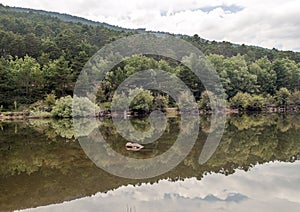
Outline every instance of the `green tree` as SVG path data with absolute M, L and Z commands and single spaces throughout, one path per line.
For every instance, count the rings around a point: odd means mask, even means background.
M 55 42 L 56 41 L 54 41 L 49 37 L 45 37 L 47 38 L 42 38 L 41 41 L 41 45 L 43 53 L 47 53 L 49 54 L 51 59 L 58 59 L 60 56 L 61 55 L 61 51 Z
M 10 66 L 12 73 L 13 71 L 14 78 L 14 82 L 16 86 L 16 90 L 15 91 L 18 96 L 22 97 L 22 99 L 19 99 L 18 102 L 25 103 L 31 103 L 35 101 L 41 97 L 42 95 L 42 90 L 44 86 L 44 78 L 39 63 L 33 58 L 27 55 L 23 58 L 17 58 L 14 60 L 10 60 Z
M 283 87 L 279 89 L 280 90 L 276 92 L 276 98 L 277 106 L 282 107 L 286 109 L 289 103 L 289 99 L 291 95 L 288 89 Z
M 72 116 L 72 97 L 70 96 L 65 96 L 67 97 L 63 97 L 57 100 L 56 101 L 54 106 L 53 107 L 51 112 L 54 117 L 65 118 L 71 118 Z
M 300 68 L 299 63 L 297 67 L 297 65 L 293 60 L 290 64 L 289 71 L 290 69 L 291 73 L 288 89 L 291 90 L 300 90 Z
M 24 38 L 25 49 L 26 53 L 32 57 L 36 58 L 40 55 L 41 51 L 41 40 L 34 34 L 32 33 L 28 33 L 30 34 L 26 34 Z
M 276 72 L 272 69 L 272 65 L 270 61 L 266 58 L 268 57 L 264 57 L 252 63 L 249 68 L 249 72 L 257 76 L 258 92 L 258 93 L 262 94 L 263 93 L 268 93 L 273 95 L 275 93 L 276 89 L 276 80 L 277 80 L 276 76 Z
M 76 81 L 78 76 L 82 70 L 82 69 L 88 60 L 89 59 L 89 55 L 84 51 L 80 51 L 75 57 L 73 61 L 72 62 L 71 67 L 73 71 L 74 79 L 72 80 Z
M 56 101 L 56 96 L 54 91 L 50 92 L 52 93 L 46 95 L 45 100 L 46 105 L 50 107 L 54 106 Z
M 178 104 L 181 105 L 181 110 L 185 110 L 189 111 L 189 110 L 197 108 L 197 103 L 196 103 L 193 95 L 191 95 L 188 91 L 184 91 L 182 92 L 181 92 L 178 98 Z
M 238 55 L 233 57 L 225 59 L 224 64 L 224 69 L 226 72 L 229 79 L 230 80 L 229 85 L 226 89 L 226 92 L 229 98 L 233 97 L 234 96 L 239 92 L 246 92 L 251 94 L 256 92 L 258 88 L 257 81 L 257 77 L 256 75 L 249 72 L 247 64 L 244 57 L 240 55 Z
M 14 96 L 13 92 L 15 89 L 16 84 L 11 80 L 15 79 L 15 77 L 13 75 L 14 73 L 10 71 L 9 62 L 2 57 L 0 59 L 0 105 L 5 108 L 6 108 L 13 103 L 12 97 Z
M 274 108 L 276 105 L 276 101 L 274 97 L 275 96 L 273 96 L 269 94 L 268 94 L 264 97 L 265 99 L 265 106 L 268 108 Z
M 137 97 L 135 97 L 130 104 L 130 109 L 131 109 L 138 112 L 143 113 L 151 111 L 153 108 L 153 102 L 154 98 L 149 90 L 144 90 L 141 88 L 137 88 L 129 91 L 129 96 L 135 96 Z M 137 95 L 137 96 L 136 95 L 137 93 L 141 93 Z M 143 90 L 142 92 L 140 91 Z
M 252 95 L 250 99 L 248 101 L 247 110 L 256 111 L 262 111 L 265 107 L 265 98 L 259 95 L 254 95 L 256 94 Z
M 73 116 L 78 117 L 88 117 L 97 116 L 100 111 L 99 107 L 95 104 L 89 99 L 86 97 L 80 97 L 74 96 L 73 107 Z
M 62 55 L 60 58 L 50 62 L 47 67 L 46 65 L 43 70 L 45 77 L 47 81 L 46 87 L 47 91 L 51 92 L 53 89 L 58 96 L 63 96 L 67 94 L 72 94 L 74 83 L 72 80 L 73 76 L 72 75 L 72 70 L 69 66 L 69 61 L 67 61 Z
M 190 54 L 190 55 L 183 58 L 182 60 L 185 65 L 186 63 L 188 67 L 180 65 L 177 69 L 179 69 L 179 70 L 177 75 L 189 88 L 193 94 L 196 100 L 199 100 L 201 94 L 205 89 L 201 81 L 201 80 L 205 80 L 204 77 L 205 77 L 203 74 L 203 79 L 200 80 L 198 76 L 193 72 L 189 69 L 189 67 L 193 70 L 201 70 L 202 74 L 204 72 L 209 72 L 205 58 L 201 57 L 198 57 L 198 56 L 194 54 Z M 211 83 L 207 79 L 206 83 Z
M 200 110 L 208 111 L 211 110 L 211 105 L 209 96 L 213 95 L 212 93 L 208 91 L 204 91 L 203 93 L 202 91 L 201 98 L 198 102 L 198 106 Z
M 291 95 L 287 98 L 289 98 L 288 101 L 289 102 L 291 106 L 298 108 L 300 108 L 300 92 L 299 90 L 295 90 L 295 91 L 291 93 Z
M 277 90 L 282 89 L 280 88 L 286 87 L 289 85 L 290 81 L 291 71 L 288 67 L 291 65 L 292 65 L 290 60 L 286 59 L 276 59 L 272 64 L 272 68 L 276 73 L 277 78 L 276 79 L 276 86 Z
M 242 110 L 246 110 L 248 106 L 249 102 L 251 98 L 251 95 L 247 93 L 238 92 L 234 97 L 230 99 L 230 107 L 234 109 Z
M 155 96 L 153 104 L 154 109 L 161 110 L 161 111 L 165 111 L 165 110 L 168 106 L 168 97 L 164 96 L 159 94 L 160 95 Z

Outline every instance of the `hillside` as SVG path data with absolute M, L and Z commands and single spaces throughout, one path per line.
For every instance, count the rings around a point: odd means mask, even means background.
M 17 33 L 21 35 L 25 35 L 29 33 L 33 33 L 38 37 L 48 37 L 52 38 L 54 34 L 58 34 L 66 25 L 76 34 L 84 32 L 89 39 L 90 43 L 98 47 L 116 38 L 116 37 L 124 35 L 125 32 L 130 34 L 133 33 L 146 33 L 145 29 L 129 29 L 111 25 L 106 23 L 96 22 L 83 18 L 61 13 L 25 8 L 12 7 L 4 6 L 0 4 L 1 20 L 2 25 L 0 30 L 3 31 Z M 243 55 L 247 54 L 252 59 L 258 59 L 264 56 L 268 56 L 269 59 L 273 59 L 286 57 L 300 63 L 300 53 L 289 51 L 280 51 L 276 49 L 268 49 L 255 46 L 239 45 L 224 41 L 222 42 L 211 41 L 203 39 L 196 34 L 195 36 L 179 35 L 175 35 L 191 42 L 202 50 L 206 54 L 218 54 L 230 57 L 239 54 Z M 41 29 L 40 25 L 45 25 L 45 28 L 50 28 L 51 33 L 47 35 L 45 31 L 36 31 Z M 92 31 L 93 28 L 97 28 L 101 33 L 97 34 L 98 39 L 92 39 L 91 37 L 95 36 Z M 23 26 L 24 25 L 25 29 L 20 31 L 16 28 Z M 74 29 L 81 27 L 86 28 L 81 31 Z M 152 33 L 171 34 L 164 32 L 154 32 Z M 54 23 L 57 27 L 55 28 L 49 26 Z M 99 41 L 105 36 L 104 40 L 99 43 Z M 14 19 L 9 21 L 7 18 Z M 10 23 L 10 21 L 14 22 L 16 23 Z M 106 33 L 108 36 L 105 38 Z M 4 27 L 7 26 L 12 25 L 9 27 Z M 87 36 L 86 32 L 89 32 Z M 23 56 L 21 54 L 17 56 Z
M 97 22 L 93 21 L 83 18 L 74 16 L 67 14 L 63 14 L 55 12 L 51 12 L 42 10 L 36 10 L 28 8 L 13 7 L 12 9 L 17 12 L 29 13 L 33 13 L 38 14 L 45 15 L 53 17 L 56 17 L 64 21 L 68 22 L 79 23 L 94 26 L 103 26 L 103 27 L 117 31 L 124 31 L 129 32 L 133 31 L 132 29 L 128 29 L 116 26 L 101 22 Z
M 6 109 L 16 109 L 23 105 L 28 105 L 44 98 L 46 94 L 55 93 L 57 98 L 72 94 L 75 81 L 83 66 L 94 53 L 106 44 L 119 38 L 137 33 L 148 33 L 143 29 L 132 30 L 113 26 L 105 23 L 96 22 L 65 14 L 29 9 L 6 7 L 0 4 L 0 92 L 0 107 Z M 295 91 L 300 89 L 300 73 L 299 69 L 300 53 L 289 51 L 282 51 L 252 46 L 238 45 L 227 42 L 208 41 L 198 36 L 174 35 L 190 42 L 201 50 L 215 67 L 220 77 L 229 100 L 239 93 L 247 93 L 265 98 L 270 95 L 275 98 L 268 104 L 273 105 L 278 103 L 277 93 L 280 89 L 287 88 L 290 96 Z M 126 66 L 138 71 L 138 67 L 132 64 L 146 63 L 153 64 L 150 60 L 155 60 L 156 66 L 160 67 L 163 58 L 151 58 L 137 57 L 122 64 L 119 68 L 124 71 Z M 167 69 L 176 70 L 176 74 L 184 81 L 190 79 L 190 72 L 178 64 L 167 64 Z M 104 103 L 110 101 L 113 90 L 109 90 L 100 87 L 98 101 Z M 202 100 L 203 86 L 194 87 L 188 82 L 197 100 Z M 115 78 L 106 79 L 110 86 Z M 129 76 L 125 73 L 119 80 Z M 167 99 L 167 106 L 173 103 Z M 286 101 L 280 103 L 286 106 Z M 234 106 L 240 108 L 240 103 Z M 165 32 L 155 32 L 163 34 Z M 117 69 L 111 71 L 115 73 Z

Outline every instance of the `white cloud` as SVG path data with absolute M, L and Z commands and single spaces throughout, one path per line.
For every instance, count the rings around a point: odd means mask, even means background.
M 67 0 L 63 1 L 47 0 L 0 0 L 0 2 L 6 5 L 25 7 L 48 10 L 76 15 L 90 19 L 128 28 L 145 28 L 149 30 L 160 31 L 192 35 L 197 33 L 201 37 L 211 40 L 216 40 L 220 41 L 224 40 L 236 43 L 242 43 L 272 48 L 274 47 L 286 50 L 295 50 L 300 48 L 300 2 L 296 0 L 221 0 L 188 0 L 184 1 L 180 0 L 130 0 L 122 1 L 112 0 L 108 1 L 104 0 Z

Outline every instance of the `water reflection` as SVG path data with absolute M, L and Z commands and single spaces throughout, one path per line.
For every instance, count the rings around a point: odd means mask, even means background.
M 124 186 L 112 191 L 105 193 L 98 193 L 94 196 L 80 199 L 60 204 L 37 208 L 38 211 L 101 211 L 105 212 L 116 211 L 168 211 L 172 212 L 177 211 L 259 211 L 298 211 L 300 206 L 300 177 L 299 173 L 300 161 L 293 163 L 285 163 L 281 162 L 269 163 L 257 166 L 253 168 L 248 172 L 239 169 L 234 175 L 227 176 L 220 174 L 211 174 L 204 177 L 201 181 L 194 178 L 185 179 L 181 181 L 174 182 L 167 180 L 161 180 L 157 183 L 153 184 L 145 183 L 139 186 Z M 33 208 L 29 211 L 36 211 Z
M 192 118 L 198 116 L 191 116 L 188 122 L 185 120 L 180 122 L 180 128 L 179 132 L 175 131 L 172 131 L 172 138 L 167 139 L 164 135 L 154 142 L 159 143 L 164 143 L 168 144 L 168 149 L 156 148 L 160 154 L 154 157 L 149 150 L 155 149 L 153 147 L 149 149 L 148 141 L 144 143 L 145 147 L 141 150 L 139 155 L 144 157 L 142 161 L 138 159 L 126 156 L 115 150 L 110 145 L 111 141 L 116 141 L 120 146 L 116 149 L 126 151 L 125 145 L 129 136 L 128 135 L 126 140 L 118 134 L 113 134 L 117 136 L 112 138 L 109 132 L 106 138 L 95 129 L 90 135 L 78 138 L 81 146 L 85 152 L 89 157 L 97 166 L 114 175 L 131 179 L 144 179 L 158 176 L 174 168 L 185 158 L 193 147 L 196 140 L 197 140 L 199 129 L 199 122 L 198 118 Z M 111 124 L 109 126 L 119 127 L 117 131 L 120 131 L 121 126 L 128 125 L 128 123 L 119 120 L 118 126 Z M 150 139 L 157 136 L 156 129 L 154 130 L 146 131 L 146 135 L 150 131 Z M 151 122 L 158 123 L 158 120 L 153 120 L 153 116 Z M 146 151 L 151 154 L 143 154 Z M 126 132 L 130 135 L 132 132 Z M 151 123 L 151 125 L 159 125 L 155 124 Z M 117 121 L 114 118 L 114 123 Z M 106 131 L 111 132 L 111 130 L 106 130 Z M 170 135 L 170 132 L 165 133 Z M 123 128 L 126 130 L 129 128 Z
M 277 174 L 276 170 L 283 170 L 280 178 L 291 183 L 273 185 L 261 184 L 262 188 L 273 190 L 282 195 L 280 201 L 283 205 L 292 206 L 282 199 L 286 195 L 280 193 L 289 191 L 299 199 L 300 188 L 292 185 L 300 182 L 296 175 L 299 171 L 299 163 L 285 164 L 281 167 L 289 166 L 289 168 L 281 168 L 277 166 L 271 169 L 272 165 L 252 167 L 258 164 L 263 164 L 270 161 L 277 161 L 294 162 L 299 157 L 300 149 L 300 115 L 255 114 L 257 115 L 241 115 L 228 117 L 225 133 L 222 140 L 213 154 L 205 163 L 199 165 L 199 157 L 210 128 L 210 117 L 202 117 L 200 121 L 201 128 L 195 145 L 188 156 L 175 168 L 169 172 L 155 178 L 140 180 L 131 180 L 114 176 L 96 167 L 86 155 L 75 138 L 71 120 L 32 120 L 28 122 L 12 122 L 0 123 L 0 185 L 1 189 L 0 198 L 0 211 L 29 208 L 61 202 L 91 195 L 100 192 L 106 192 L 130 184 L 137 185 L 144 183 L 155 183 L 163 178 L 176 182 L 173 184 L 168 181 L 160 181 L 159 185 L 163 185 L 160 189 L 168 193 L 176 189 L 176 185 L 182 183 L 179 179 L 190 178 L 195 190 L 209 192 L 205 195 L 201 193 L 200 197 L 186 195 L 181 198 L 182 190 L 177 198 L 176 193 L 168 199 L 157 202 L 158 206 L 177 204 L 172 211 L 177 207 L 180 212 L 181 204 L 200 205 L 203 198 L 209 204 L 209 200 L 217 198 L 219 207 L 224 207 L 223 202 L 227 197 L 232 199 L 229 194 L 222 197 L 215 194 L 224 192 L 222 186 L 222 179 L 229 179 L 229 185 L 238 185 L 227 191 L 237 192 L 244 196 L 239 196 L 245 204 L 251 205 L 253 197 L 241 189 L 246 185 L 263 198 L 266 194 L 252 181 L 245 177 L 241 187 L 237 184 L 240 174 L 245 172 L 240 170 L 252 170 L 261 169 L 260 175 L 255 176 L 265 184 L 272 176 L 276 178 Z M 166 131 L 158 141 L 144 146 L 150 151 L 132 152 L 125 151 L 124 145 L 127 141 L 119 136 L 110 119 L 99 120 L 98 127 L 110 148 L 119 153 L 134 158 L 150 158 L 161 154 L 171 147 L 180 129 L 180 119 L 171 117 L 166 124 Z M 136 196 L 147 195 L 144 191 L 137 188 L 153 189 L 152 185 L 148 184 L 138 188 L 129 186 L 128 195 L 134 192 Z M 140 119 L 132 120 L 133 126 L 142 131 L 149 128 L 147 120 Z M 116 194 L 114 198 L 109 199 L 109 194 L 104 200 L 99 200 L 104 209 L 109 206 L 108 202 L 121 202 L 122 198 Z M 131 207 L 130 200 L 125 198 L 122 211 L 126 211 L 126 204 Z M 87 123 L 82 122 L 88 134 L 92 128 Z M 214 179 L 215 187 L 211 184 L 204 183 L 206 179 Z M 156 203 L 151 202 L 147 202 L 149 211 Z M 204 176 L 208 173 L 220 173 L 210 175 L 218 178 Z M 185 197 L 189 197 L 192 202 L 186 202 Z M 274 207 L 279 210 L 279 205 L 274 202 Z M 170 183 L 164 188 L 164 182 Z M 188 190 L 194 190 L 187 185 Z M 101 198 L 106 194 L 100 193 Z M 263 170 L 268 170 L 266 175 Z

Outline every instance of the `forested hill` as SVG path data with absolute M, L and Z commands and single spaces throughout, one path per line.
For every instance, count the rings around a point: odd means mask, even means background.
M 73 88 L 78 75 L 86 62 L 95 52 L 108 43 L 122 37 L 137 33 L 148 33 L 143 30 L 129 30 L 68 15 L 37 10 L 7 7 L 0 5 L 0 107 L 7 108 L 16 108 L 16 104 L 21 105 L 28 105 L 44 98 L 46 94 L 54 92 L 57 97 L 72 95 Z M 190 42 L 201 49 L 208 57 L 219 73 L 229 99 L 233 97 L 239 92 L 247 92 L 251 94 L 274 94 L 283 87 L 287 87 L 291 91 L 299 88 L 300 76 L 299 71 L 300 53 L 289 51 L 282 51 L 251 46 L 232 44 L 228 42 L 218 42 L 205 40 L 198 36 L 176 35 Z M 174 69 L 179 76 L 185 76 L 187 72 L 179 67 L 171 66 L 166 68 Z M 101 101 L 109 101 L 111 91 L 102 91 Z M 192 89 L 197 100 L 201 99 L 202 87 Z M 149 59 L 137 58 L 138 62 L 146 63 Z M 138 66 L 134 66 L 134 70 L 138 72 Z M 128 64 L 122 64 L 130 66 L 130 60 Z
M 101 22 L 98 22 L 90 20 L 80 17 L 74 16 L 67 14 L 63 14 L 55 12 L 51 12 L 42 10 L 36 10 L 28 8 L 12 7 L 14 8 L 9 8 L 14 10 L 17 12 L 29 13 L 33 13 L 50 16 L 52 17 L 56 17 L 62 20 L 67 22 L 71 22 L 85 24 L 95 26 L 101 26 L 118 31 L 125 31 L 129 32 L 134 30 L 131 29 L 128 29 L 117 26 L 116 26 Z
M 91 54 L 108 42 L 125 35 L 124 31 L 109 29 L 109 25 L 105 25 L 100 23 L 98 25 L 91 21 L 85 21 L 89 24 L 82 24 L 84 19 L 56 13 L 27 9 L 15 8 L 0 6 L 0 23 L 1 47 L 2 49 L 1 56 L 5 56 L 9 55 L 21 57 L 28 55 L 36 58 L 45 53 L 49 53 L 52 60 L 60 57 L 63 50 L 67 56 L 72 57 L 80 51 L 84 51 Z
M 8 54 L 21 57 L 27 54 L 30 56 L 36 56 L 39 54 L 32 54 L 32 52 L 41 52 L 48 53 L 49 49 L 46 48 L 47 44 L 53 44 L 55 50 L 57 47 L 59 50 L 72 49 L 69 45 L 61 45 L 63 41 L 62 36 L 73 38 L 77 38 L 71 44 L 85 42 L 96 49 L 90 49 L 92 52 L 109 42 L 126 34 L 141 33 L 147 33 L 142 29 L 128 29 L 104 23 L 89 20 L 71 15 L 32 9 L 4 6 L 0 4 L 0 20 L 1 42 L 2 51 L 0 56 L 4 56 Z M 206 54 L 218 54 L 230 57 L 238 54 L 247 55 L 247 58 L 253 60 L 266 56 L 271 60 L 278 58 L 288 58 L 300 63 L 300 53 L 289 51 L 279 51 L 275 49 L 268 49 L 254 46 L 240 45 L 230 43 L 225 41 L 221 42 L 211 41 L 203 39 L 197 35 L 192 36 L 182 35 L 176 35 L 191 42 L 202 50 Z M 28 39 L 32 39 L 33 43 L 31 46 L 35 43 L 43 44 L 42 46 L 38 45 L 35 51 L 27 48 L 22 48 L 29 45 Z M 17 42 L 19 47 L 14 46 Z M 165 32 L 158 32 L 163 34 Z M 52 54 L 55 59 L 54 53 Z

